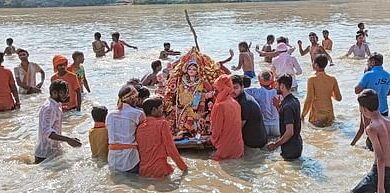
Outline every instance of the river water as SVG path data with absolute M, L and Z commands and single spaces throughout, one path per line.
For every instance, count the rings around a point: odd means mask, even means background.
M 368 42 L 372 51 L 376 51 L 384 54 L 386 67 L 389 55 L 387 37 L 390 30 L 390 5 L 378 0 L 335 0 L 333 1 L 299 1 L 228 4 L 164 5 L 34 9 L 0 9 L 0 41 L 10 37 L 14 38 L 16 47 L 28 49 L 30 53 L 30 61 L 36 62 L 42 65 L 47 75 L 43 94 L 28 96 L 21 96 L 22 110 L 0 114 L 0 192 L 311 192 L 347 192 L 356 185 L 373 163 L 373 154 L 367 151 L 362 140 L 354 148 L 349 145 L 358 126 L 358 107 L 353 88 L 361 77 L 366 60 L 339 59 L 355 41 L 358 22 L 365 22 L 369 32 Z M 297 40 L 302 39 L 304 44 L 308 46 L 308 33 L 313 30 L 321 37 L 322 29 L 328 29 L 335 45 L 332 54 L 337 65 L 326 70 L 337 77 L 343 97 L 343 101 L 334 103 L 336 122 L 334 126 L 324 129 L 317 129 L 307 124 L 303 125 L 304 152 L 300 161 L 286 162 L 281 159 L 278 151 L 272 152 L 255 149 L 248 149 L 243 159 L 217 163 L 209 159 L 211 152 L 183 152 L 182 154 L 191 169 L 184 175 L 178 170 L 169 178 L 162 180 L 153 180 L 118 174 L 111 174 L 106 165 L 91 160 L 88 139 L 88 131 L 93 125 L 90 115 L 91 107 L 96 104 L 105 105 L 110 109 L 115 108 L 117 91 L 124 82 L 133 77 L 140 77 L 149 71 L 151 61 L 157 58 L 164 42 L 168 41 L 172 43 L 172 48 L 185 52 L 193 46 L 193 39 L 184 17 L 184 9 L 188 9 L 194 26 L 198 34 L 201 51 L 218 60 L 226 58 L 230 48 L 234 49 L 237 57 L 237 44 L 243 40 L 263 45 L 268 34 L 288 36 L 291 43 L 296 45 Z M 78 138 L 83 142 L 82 148 L 71 148 L 64 143 L 64 153 L 53 160 L 39 165 L 32 165 L 34 147 L 37 141 L 38 113 L 39 107 L 48 96 L 48 87 L 52 73 L 51 60 L 54 54 L 64 54 L 70 57 L 71 53 L 76 50 L 83 51 L 86 57 L 85 66 L 92 92 L 84 97 L 82 113 L 65 114 L 63 133 Z M 109 41 L 111 31 L 119 31 L 123 40 L 139 47 L 138 52 L 127 48 L 125 60 L 113 60 L 110 56 L 96 60 L 92 51 L 91 44 L 95 31 L 101 32 L 105 40 Z M 298 96 L 303 104 L 307 77 L 312 73 L 309 56 L 302 57 L 295 53 L 304 70 L 304 74 L 298 77 L 299 89 Z M 17 57 L 8 57 L 3 64 L 10 69 L 16 66 L 19 61 Z M 267 68 L 260 57 L 255 56 L 256 70 Z M 227 66 L 236 65 L 238 60 L 236 56 Z

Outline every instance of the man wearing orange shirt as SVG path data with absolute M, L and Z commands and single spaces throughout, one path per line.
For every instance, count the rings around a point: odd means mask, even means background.
M 56 72 L 57 69 L 57 71 L 51 78 L 52 83 L 55 80 L 61 79 L 67 82 L 69 87 L 69 101 L 65 103 L 62 104 L 63 109 L 64 111 L 68 111 L 74 109 L 75 109 L 80 112 L 81 108 L 81 96 L 80 85 L 78 79 L 76 75 L 66 70 L 68 63 L 68 61 L 64 56 L 60 55 L 56 55 L 53 59 L 53 65 Z
M 149 98 L 144 101 L 142 105 L 146 118 L 138 127 L 136 131 L 136 140 L 138 144 L 138 149 L 140 156 L 140 174 L 141 176 L 157 178 L 165 177 L 173 172 L 173 167 L 166 161 L 169 155 L 179 168 L 179 169 L 183 171 L 187 170 L 187 166 L 180 156 L 174 143 L 169 124 L 163 117 L 163 104 L 161 98 Z
M 7 111 L 20 108 L 20 103 L 18 94 L 17 89 L 14 78 L 11 71 L 8 69 L 4 68 L 4 66 L 2 66 L 2 64 L 4 60 L 4 53 L 0 53 L 0 111 Z

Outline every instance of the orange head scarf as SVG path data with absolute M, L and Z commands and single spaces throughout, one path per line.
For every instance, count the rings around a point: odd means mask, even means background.
M 65 56 L 61 55 L 55 55 L 53 58 L 53 66 L 54 72 L 57 72 L 58 70 L 58 66 L 62 64 L 64 64 L 68 65 L 68 61 Z
M 233 90 L 233 85 L 232 81 L 228 75 L 224 74 L 220 76 L 219 76 L 214 83 L 213 86 L 217 89 L 218 93 L 217 97 L 216 98 L 216 102 L 219 102 L 224 100 L 230 95 Z

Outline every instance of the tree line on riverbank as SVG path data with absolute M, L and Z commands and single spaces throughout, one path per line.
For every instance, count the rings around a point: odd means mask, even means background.
M 88 6 L 105 5 L 118 3 L 120 1 L 114 0 L 0 0 L 0 7 L 6 8 L 7 7 L 58 7 L 77 6 Z

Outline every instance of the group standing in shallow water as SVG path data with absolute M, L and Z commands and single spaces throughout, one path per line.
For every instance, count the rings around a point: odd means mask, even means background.
M 328 31 L 324 29 L 322 45 L 318 43 L 318 36 L 314 33 L 309 34 L 311 45 L 304 49 L 301 41 L 297 42 L 301 56 L 310 53 L 315 73 L 308 78 L 306 95 L 302 113 L 300 102 L 292 93 L 297 91 L 296 75 L 302 74 L 302 70 L 297 59 L 290 54 L 296 49 L 288 43 L 288 39 L 284 37 L 277 38 L 277 48 L 271 49 L 275 36 L 267 36 L 267 43 L 261 51 L 256 45 L 256 52 L 265 57 L 266 62 L 271 62 L 271 68 L 257 75 L 261 88 L 245 88 L 245 77 L 236 75 L 228 76 L 230 72 L 223 64 L 231 60 L 234 54 L 230 52 L 231 57 L 224 61 L 206 65 L 198 58 L 190 58 L 178 68 L 174 61 L 169 69 L 164 69 L 160 60 L 154 61 L 151 65 L 153 72 L 144 76 L 141 81 L 133 81 L 122 87 L 118 94 L 118 105 L 116 110 L 110 112 L 104 107 L 94 107 L 91 113 L 95 123 L 89 134 L 92 157 L 107 160 L 111 169 L 124 172 L 138 173 L 142 176 L 159 178 L 169 175 L 174 170 L 167 162 L 167 157 L 171 157 L 180 169 L 186 171 L 188 167 L 179 154 L 174 143 L 174 139 L 182 139 L 186 133 L 191 137 L 202 135 L 210 135 L 210 140 L 216 151 L 211 157 L 216 160 L 235 159 L 244 156 L 244 147 L 259 148 L 266 147 L 271 150 L 281 147 L 281 156 L 286 160 L 293 160 L 302 156 L 303 144 L 301 133 L 302 122 L 309 113 L 309 123 L 319 127 L 329 127 L 334 121 L 332 98 L 338 101 L 342 99 L 336 78 L 325 72 L 326 65 L 334 63 L 327 51 L 332 50 L 333 44 Z M 361 126 L 351 145 L 354 145 L 366 130 L 368 137 L 367 144 L 375 153 L 376 162 L 367 177 L 354 188 L 353 192 L 383 192 L 390 190 L 390 147 L 389 122 L 382 117 L 388 115 L 387 98 L 390 88 L 390 74 L 383 69 L 383 56 L 376 53 L 371 54 L 365 41 L 368 32 L 359 24 L 360 30 L 356 34 L 357 43 L 351 47 L 347 55 L 353 54 L 358 57 L 369 57 L 367 70 L 355 89 L 361 112 Z M 90 93 L 89 85 L 83 67 L 84 57 L 81 52 L 75 52 L 72 56 L 74 63 L 68 66 L 68 61 L 64 56 L 56 55 L 53 59 L 54 74 L 51 79 L 50 96 L 41 108 L 39 114 L 38 144 L 35 153 L 35 163 L 39 163 L 59 153 L 61 140 L 74 147 L 82 146 L 79 139 L 62 136 L 62 110 L 81 110 L 81 93 L 84 87 Z M 39 65 L 28 61 L 28 51 L 12 47 L 13 40 L 7 40 L 6 55 L 17 53 L 22 63 L 14 69 L 16 82 L 10 70 L 0 67 L 0 99 L 0 111 L 21 108 L 16 84 L 21 94 L 40 93 L 46 75 Z M 124 58 L 124 46 L 137 48 L 119 40 L 119 33 L 113 33 L 111 46 L 100 40 L 102 34 L 96 33 L 93 48 L 97 58 L 112 50 L 114 59 Z M 240 52 L 238 65 L 231 70 L 243 70 L 245 76 L 255 79 L 254 56 L 246 42 L 240 42 L 239 47 Z M 158 87 L 154 93 L 161 97 L 167 97 L 167 87 L 173 87 L 171 93 L 176 103 L 170 104 L 171 118 L 163 116 L 167 113 L 165 98 L 149 97 L 150 91 L 141 85 Z M 170 43 L 164 43 L 164 49 L 160 54 L 159 59 L 166 59 L 171 55 L 180 55 L 181 53 L 170 49 Z M 37 73 L 41 73 L 41 82 L 36 83 L 35 77 Z M 207 69 L 218 70 L 217 74 L 208 74 Z M 280 137 L 273 141 L 268 140 L 273 137 Z M 1 64 L 4 54 L 0 54 Z M 367 180 L 372 178 L 378 179 L 373 181 Z

